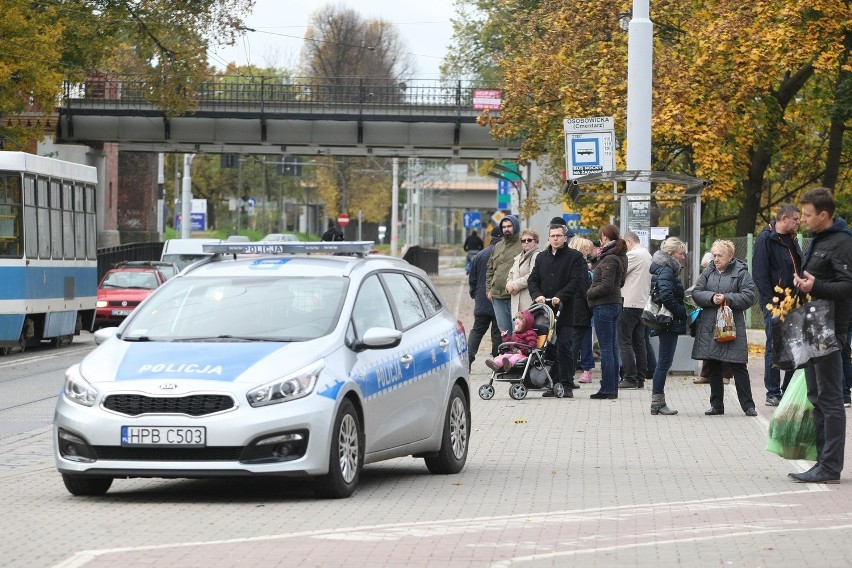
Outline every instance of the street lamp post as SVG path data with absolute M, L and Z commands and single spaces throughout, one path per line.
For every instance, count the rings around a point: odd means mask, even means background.
M 632 15 L 628 27 L 628 60 L 626 144 L 627 142 L 626 170 L 651 171 L 651 141 L 653 42 L 653 26 L 649 12 L 649 0 L 633 0 Z M 631 217 L 630 204 L 630 194 L 650 194 L 650 182 L 628 181 L 626 185 L 627 199 L 627 215 L 622 214 L 622 228 L 630 226 Z M 644 226 L 635 228 L 650 229 Z

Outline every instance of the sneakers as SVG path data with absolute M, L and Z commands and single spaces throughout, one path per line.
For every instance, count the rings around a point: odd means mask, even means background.
M 746 416 L 753 417 L 758 416 L 758 414 L 755 408 L 753 407 L 749 407 L 744 411 Z
M 619 382 L 618 387 L 620 389 L 637 389 L 640 387 L 639 386 L 636 382 L 627 380 L 623 380 Z
M 705 376 L 700 376 L 692 381 L 695 384 L 709 384 L 709 377 Z
M 777 396 L 767 396 L 765 404 L 767 406 L 776 407 L 780 404 L 781 398 Z
M 592 371 L 590 370 L 585 370 L 582 374 L 578 381 L 581 383 L 588 383 L 592 382 Z

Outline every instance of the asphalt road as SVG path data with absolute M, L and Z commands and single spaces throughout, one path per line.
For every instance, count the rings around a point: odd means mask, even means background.
M 62 384 L 63 370 L 93 346 L 87 334 L 67 347 L 34 351 L 0 358 L 0 498 L 4 513 L 0 521 L 0 566 L 112 567 L 173 566 L 189 567 L 248 566 L 592 566 L 848 566 L 852 544 L 845 534 L 852 529 L 852 480 L 833 486 L 805 486 L 790 482 L 785 473 L 804 470 L 810 463 L 788 462 L 764 450 L 771 408 L 762 406 L 761 361 L 751 361 L 752 385 L 760 416 L 748 419 L 736 407 L 734 385 L 726 387 L 727 415 L 704 417 L 710 390 L 692 383 L 692 377 L 671 377 L 666 391 L 670 405 L 681 411 L 676 417 L 649 416 L 650 391 L 628 391 L 614 401 L 589 400 L 596 384 L 583 385 L 574 399 L 543 399 L 534 391 L 523 401 L 510 400 L 506 383 L 498 384 L 495 398 L 486 402 L 473 395 L 471 449 L 466 470 L 455 476 L 431 476 L 420 459 L 402 458 L 365 467 L 358 492 L 349 500 L 316 500 L 307 482 L 296 480 L 117 480 L 106 497 L 81 498 L 68 495 L 54 466 L 50 446 L 52 403 Z M 469 330 L 472 320 L 463 271 L 452 269 L 435 278 L 445 301 Z M 489 380 L 480 356 L 472 378 L 474 389 Z

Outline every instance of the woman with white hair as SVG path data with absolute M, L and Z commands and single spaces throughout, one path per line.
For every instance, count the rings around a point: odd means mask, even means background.
M 711 407 L 706 411 L 706 415 L 724 415 L 724 402 L 723 367 L 725 363 L 731 364 L 740 405 L 746 416 L 757 416 L 751 390 L 748 369 L 748 348 L 744 312 L 754 304 L 757 298 L 756 286 L 744 262 L 734 257 L 734 244 L 727 240 L 716 240 L 712 246 L 713 268 L 702 272 L 692 292 L 693 301 L 703 309 L 697 320 L 695 338 L 691 358 L 707 361 L 711 391 L 710 398 Z M 716 341 L 715 333 L 718 311 L 721 305 L 727 305 L 732 310 L 735 327 L 735 339 L 722 342 Z
M 692 381 L 695 384 L 709 384 L 709 368 L 706 359 L 702 364 L 701 370 L 698 377 Z M 701 260 L 701 271 L 704 272 L 713 261 L 713 254 L 709 251 L 704 254 Z M 723 378 L 724 384 L 728 384 L 733 376 L 733 373 L 729 364 L 725 363 L 723 366 Z M 691 295 L 691 288 L 688 293 Z
M 679 335 L 686 333 L 688 316 L 683 302 L 685 295 L 684 285 L 678 277 L 686 259 L 686 244 L 675 237 L 669 237 L 661 243 L 660 249 L 653 254 L 650 269 L 652 276 L 651 286 L 652 292 L 656 289 L 656 296 L 661 304 L 672 313 L 673 321 L 669 328 L 664 330 L 656 330 L 659 343 L 659 351 L 652 381 L 651 415 L 675 415 L 679 411 L 667 406 L 664 389 L 667 375 L 672 365 Z

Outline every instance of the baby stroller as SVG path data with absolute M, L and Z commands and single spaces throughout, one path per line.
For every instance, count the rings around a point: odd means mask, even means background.
M 509 395 L 513 400 L 524 400 L 529 389 L 552 389 L 555 397 L 562 398 L 565 394 L 564 384 L 554 382 L 550 374 L 550 370 L 555 360 L 555 324 L 558 313 L 554 314 L 553 310 L 545 304 L 534 303 L 528 308 L 534 317 L 534 326 L 538 334 L 538 347 L 532 348 L 526 359 L 519 362 L 505 372 L 501 370 L 492 371 L 489 383 L 481 386 L 478 392 L 480 397 L 484 400 L 490 400 L 495 395 L 494 382 L 510 382 Z M 518 344 L 511 342 L 505 342 L 498 347 L 498 351 L 502 354 Z

